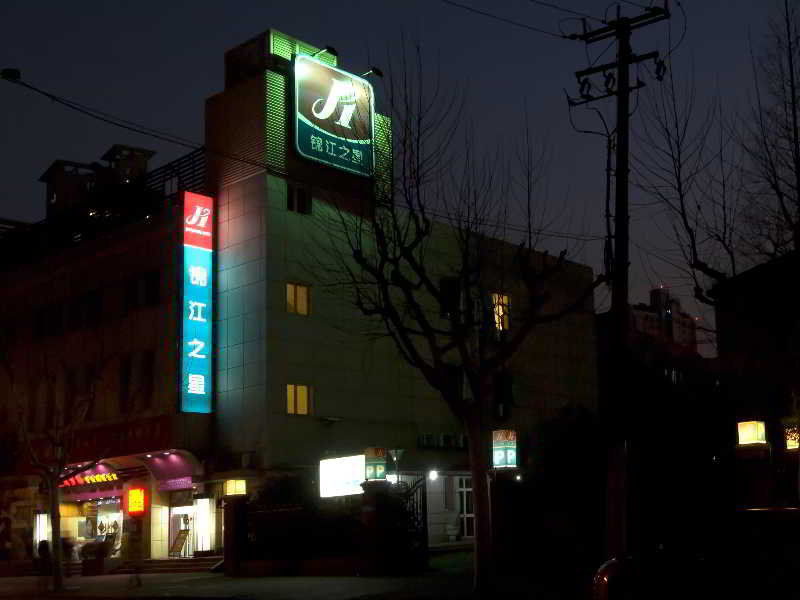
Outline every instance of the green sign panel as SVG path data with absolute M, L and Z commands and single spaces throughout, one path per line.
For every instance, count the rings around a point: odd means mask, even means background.
M 298 153 L 304 157 L 340 169 L 372 178 L 374 166 L 373 142 L 374 100 L 373 88 L 369 82 L 362 78 L 328 65 L 309 56 L 297 55 L 294 64 L 295 98 L 295 143 Z
M 384 448 L 367 448 L 365 454 L 365 480 L 386 479 L 386 453 Z
M 517 467 L 517 438 L 515 430 L 493 430 L 492 452 L 494 468 L 513 468 Z

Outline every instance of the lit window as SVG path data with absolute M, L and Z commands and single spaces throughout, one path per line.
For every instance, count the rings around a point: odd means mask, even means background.
M 307 316 L 310 312 L 310 287 L 305 285 L 290 283 L 286 283 L 287 312 Z
M 796 423 L 785 425 L 785 434 L 786 450 L 795 450 L 800 448 L 800 429 Z
M 491 296 L 494 316 L 495 328 L 499 331 L 505 331 L 509 329 L 509 297 L 506 295 L 498 293 L 492 293 Z
M 747 421 L 738 423 L 738 440 L 740 445 L 761 444 L 766 444 L 765 427 L 765 423 L 762 421 Z
M 224 484 L 224 496 L 241 495 L 246 495 L 246 480 L 236 480 L 232 479 L 230 480 L 226 480 Z
M 297 384 L 287 384 L 287 414 L 306 415 L 310 414 L 309 393 L 309 386 Z

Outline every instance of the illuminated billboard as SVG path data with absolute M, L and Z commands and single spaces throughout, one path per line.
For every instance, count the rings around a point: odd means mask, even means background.
M 361 485 L 365 479 L 365 469 L 366 463 L 365 454 L 320 460 L 320 497 L 333 497 L 351 495 L 364 493 Z
M 131 515 L 140 515 L 144 513 L 146 509 L 145 490 L 142 488 L 132 488 L 128 490 L 128 513 Z
M 300 156 L 340 169 L 368 177 L 373 176 L 373 163 L 374 97 L 372 85 L 362 78 L 328 65 L 309 56 L 298 55 L 294 61 L 295 121 L 295 146 Z
M 183 192 L 183 267 L 181 373 L 181 412 L 210 413 L 212 408 L 213 383 L 212 376 L 213 309 L 213 296 L 214 204 L 212 198 L 189 192 Z

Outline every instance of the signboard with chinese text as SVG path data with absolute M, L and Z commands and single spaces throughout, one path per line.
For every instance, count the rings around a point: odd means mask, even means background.
M 300 156 L 340 169 L 372 178 L 374 165 L 373 144 L 374 97 L 372 85 L 362 78 L 328 65 L 310 56 L 298 55 L 294 61 L 295 121 L 295 146 Z
M 183 192 L 183 267 L 181 381 L 181 412 L 210 413 L 212 408 L 213 383 L 212 379 L 213 305 L 213 284 L 214 203 L 212 198 L 189 192 Z
M 494 430 L 492 436 L 492 462 L 494 468 L 513 468 L 517 467 L 517 440 L 516 431 L 512 430 Z
M 84 485 L 93 485 L 102 483 L 115 482 L 119 481 L 118 474 L 113 472 L 99 473 L 94 473 L 86 474 L 85 472 L 82 474 L 78 474 L 63 481 L 58 487 L 68 487 Z
M 143 488 L 132 488 L 128 490 L 127 500 L 128 498 L 128 513 L 131 515 L 139 515 L 144 513 L 146 508 L 145 491 Z
M 386 452 L 385 448 L 371 447 L 366 449 L 365 453 L 366 459 L 366 470 L 365 477 L 367 480 L 386 479 Z

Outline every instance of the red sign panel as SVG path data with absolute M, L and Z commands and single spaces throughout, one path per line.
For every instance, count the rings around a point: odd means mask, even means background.
M 132 488 L 128 490 L 128 513 L 131 515 L 143 514 L 146 508 L 145 491 L 143 488 Z
M 213 232 L 212 222 L 213 198 L 190 192 L 184 192 L 184 224 L 183 243 L 208 250 L 212 250 Z

